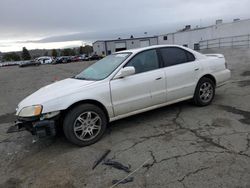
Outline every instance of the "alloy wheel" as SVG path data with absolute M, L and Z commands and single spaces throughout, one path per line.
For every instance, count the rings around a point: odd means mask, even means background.
M 76 119 L 73 127 L 75 136 L 79 139 L 83 141 L 88 141 L 94 139 L 99 133 L 101 129 L 102 122 L 100 116 L 96 113 L 92 111 L 88 111 L 79 115 Z
M 200 100 L 205 103 L 210 102 L 208 101 L 212 100 L 213 96 L 213 85 L 212 87 L 211 83 L 207 82 L 204 82 L 200 87 L 199 94 Z

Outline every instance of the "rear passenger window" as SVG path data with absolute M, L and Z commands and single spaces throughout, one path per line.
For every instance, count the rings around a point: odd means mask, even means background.
M 192 61 L 196 60 L 195 59 L 193 55 L 185 50 L 181 49 L 182 48 L 173 47 L 170 47 L 166 48 L 161 48 L 160 50 L 161 54 L 164 64 L 165 67 L 170 66 L 176 65 Z
M 195 61 L 195 58 L 193 54 L 187 51 L 186 51 L 188 62 Z
M 143 52 L 142 52 L 137 55 L 131 60 L 130 61 L 126 66 L 133 66 L 135 69 L 136 73 L 140 73 L 153 70 L 159 68 L 158 57 L 156 51 L 157 50 L 148 50 Z

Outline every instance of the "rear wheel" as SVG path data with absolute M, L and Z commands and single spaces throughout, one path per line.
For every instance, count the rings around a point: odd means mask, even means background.
M 76 107 L 69 111 L 65 118 L 63 127 L 64 133 L 67 139 L 71 142 L 79 146 L 85 146 L 90 145 L 100 140 L 104 133 L 106 129 L 107 121 L 107 119 L 103 111 L 103 110 L 96 106 L 91 104 L 84 104 L 82 105 L 76 106 Z
M 204 77 L 205 78 L 201 78 L 198 83 L 196 88 L 195 93 L 193 100 L 195 104 L 195 105 L 200 106 L 204 106 L 209 105 L 212 101 L 214 97 L 215 93 L 215 84 L 211 79 Z

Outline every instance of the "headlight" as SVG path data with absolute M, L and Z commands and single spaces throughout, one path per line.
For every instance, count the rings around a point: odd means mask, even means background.
M 41 114 L 42 110 L 42 106 L 40 105 L 36 105 L 32 106 L 25 107 L 19 112 L 18 116 L 22 117 L 26 117 L 39 116 Z

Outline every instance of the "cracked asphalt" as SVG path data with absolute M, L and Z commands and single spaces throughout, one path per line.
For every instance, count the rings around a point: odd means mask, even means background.
M 228 65 L 232 72 L 232 78 L 229 83 L 217 89 L 215 98 L 212 104 L 206 107 L 197 107 L 187 101 L 161 108 L 111 123 L 102 140 L 91 146 L 80 148 L 68 143 L 63 135 L 52 138 L 46 138 L 34 142 L 32 136 L 27 132 L 22 132 L 7 134 L 7 129 L 13 123 L 15 107 L 19 101 L 39 88 L 56 80 L 72 76 L 79 72 L 93 62 L 85 62 L 61 65 L 45 65 L 38 67 L 19 68 L 15 67 L 0 68 L 0 187 L 55 187 L 59 188 L 78 187 L 112 187 L 112 180 L 125 178 L 129 173 L 101 164 L 92 170 L 93 163 L 107 149 L 112 150 L 106 158 L 114 160 L 131 167 L 131 171 L 137 170 L 131 175 L 135 180 L 126 184 L 121 184 L 116 187 L 129 187 L 190 188 L 222 187 L 231 188 L 250 188 L 250 49 L 239 48 L 241 49 L 228 49 L 206 50 L 205 53 L 223 53 L 227 59 Z

